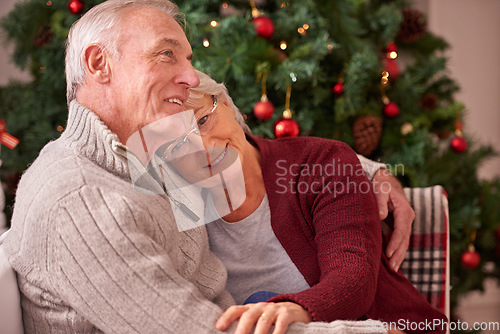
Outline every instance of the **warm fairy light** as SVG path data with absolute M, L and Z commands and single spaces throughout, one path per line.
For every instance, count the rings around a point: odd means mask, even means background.
M 306 31 L 307 30 L 309 29 L 309 25 L 308 24 L 304 24 L 303 27 Z
M 330 51 L 331 50 L 333 49 L 333 44 L 328 44 L 327 47 Z
M 61 132 L 62 130 L 63 132 L 63 128 L 60 124 L 58 127 L 57 125 L 57 131 Z
M 226 9 L 228 8 L 228 3 L 223 3 L 222 6 L 225 10 Z
M 281 41 L 280 43 L 280 47 L 283 51 L 284 50 L 287 48 L 287 43 L 285 41 Z
M 398 56 L 397 52 L 395 51 L 390 52 L 388 54 L 388 58 L 392 59 L 396 59 Z
M 51 4 L 53 3 L 49 0 L 50 1 L 47 1 L 46 5 L 49 6 L 53 5 Z
M 411 123 L 407 122 L 403 124 L 401 128 L 401 133 L 402 135 L 406 135 L 412 132 L 413 130 L 413 125 Z
M 300 27 L 297 29 L 299 34 L 304 35 L 306 34 L 304 33 L 306 33 L 304 28 L 302 27 Z
M 389 72 L 387 71 L 383 71 L 382 73 L 381 84 L 384 85 L 388 84 L 389 80 L 388 77 L 389 79 Z
M 288 2 L 285 2 L 281 3 L 280 7 L 283 8 L 290 6 L 289 5 L 289 3 Z
M 203 46 L 205 47 L 209 47 L 210 43 L 208 39 L 205 38 L 203 41 Z
M 216 27 L 218 24 L 218 22 L 214 20 L 213 19 L 210 23 L 211 28 L 212 27 Z

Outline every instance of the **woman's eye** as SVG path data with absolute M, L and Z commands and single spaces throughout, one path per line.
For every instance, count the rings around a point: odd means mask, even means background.
M 197 124 L 198 122 L 198 126 L 200 126 L 204 125 L 207 121 L 209 117 L 209 115 L 207 115 L 202 117 L 198 120 Z

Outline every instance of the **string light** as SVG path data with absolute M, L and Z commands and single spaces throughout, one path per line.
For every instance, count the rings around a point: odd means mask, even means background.
M 217 21 L 213 20 L 210 22 L 210 26 L 214 28 L 217 27 L 218 23 Z
M 408 134 L 412 132 L 413 132 L 413 125 L 411 123 L 407 122 L 406 122 L 402 125 L 401 130 L 401 134 L 406 136 Z
M 396 51 L 393 51 L 389 52 L 387 56 L 389 56 L 387 57 L 391 59 L 395 59 L 399 56 L 398 55 Z
M 287 47 L 287 43 L 285 41 L 281 41 L 280 44 L 280 49 L 285 50 Z
M 223 3 L 222 6 L 225 10 L 226 9 L 228 8 L 228 3 Z
M 300 35 L 305 36 L 307 33 L 308 28 L 309 30 L 309 25 L 307 24 L 303 24 L 303 26 L 298 28 L 297 30 Z
M 63 128 L 60 124 L 58 127 L 57 125 L 57 131 L 61 132 L 62 130 L 63 132 Z
M 289 6 L 289 3 L 287 2 L 283 2 L 282 4 L 281 2 L 280 8 L 284 8 Z
M 328 44 L 327 47 L 330 51 L 331 50 L 333 49 L 333 44 Z
M 210 43 L 208 39 L 205 38 L 203 41 L 203 46 L 205 47 L 209 47 Z
M 388 84 L 389 80 L 389 72 L 387 71 L 383 71 L 382 73 L 381 84 L 384 86 Z
M 46 5 L 49 6 L 53 5 L 51 4 L 53 3 L 49 0 L 50 1 L 47 1 Z

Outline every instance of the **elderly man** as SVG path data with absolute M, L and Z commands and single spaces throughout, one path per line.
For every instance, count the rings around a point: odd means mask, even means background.
M 110 0 L 91 9 L 72 28 L 68 37 L 66 63 L 69 113 L 67 127 L 59 139 L 48 144 L 24 175 L 19 185 L 11 230 L 3 245 L 16 272 L 22 297 L 23 320 L 26 333 L 216 333 L 215 323 L 226 308 L 235 302 L 225 289 L 227 274 L 222 264 L 209 250 L 205 226 L 181 232 L 177 229 L 168 199 L 165 195 L 136 191 L 131 184 L 131 174 L 140 173 L 127 159 L 128 149 L 124 144 L 139 129 L 166 116 L 181 112 L 190 88 L 198 85 L 198 78 L 191 64 L 191 48 L 179 23 L 178 8 L 167 0 Z M 380 322 L 342 322 L 326 323 L 294 324 L 287 330 L 291 333 L 371 333 L 386 332 Z M 247 323 L 238 329 L 250 328 L 247 317 L 238 323 Z M 228 331 L 238 330 L 234 323 Z M 387 201 L 389 195 L 385 194 L 381 201 Z M 396 243 L 405 242 L 402 236 Z M 219 324 L 220 329 L 230 324 Z

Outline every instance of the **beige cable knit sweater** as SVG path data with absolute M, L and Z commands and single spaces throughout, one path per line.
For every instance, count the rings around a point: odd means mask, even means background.
M 130 172 L 126 157 L 126 149 L 93 112 L 73 101 L 70 106 L 67 128 L 60 138 L 48 144 L 23 176 L 18 188 L 11 231 L 3 245 L 17 274 L 22 298 L 23 320 L 26 333 L 216 333 L 214 323 L 223 310 L 234 302 L 225 289 L 227 274 L 221 262 L 209 251 L 207 234 L 204 226 L 183 232 L 178 231 L 168 201 L 164 196 L 148 194 L 134 190 L 130 180 Z M 382 323 L 373 321 L 363 322 L 338 321 L 332 323 L 294 324 L 288 333 L 384 333 Z

